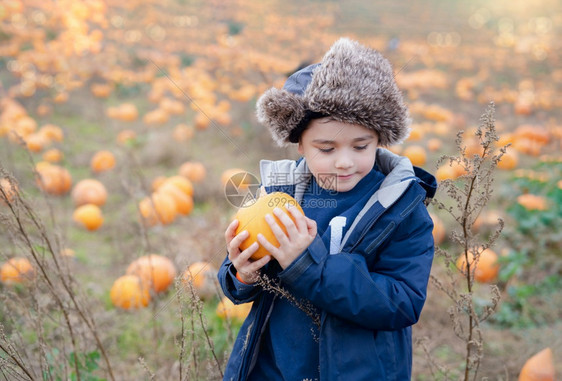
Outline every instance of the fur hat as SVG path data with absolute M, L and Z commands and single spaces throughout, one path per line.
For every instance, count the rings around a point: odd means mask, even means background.
M 274 140 L 281 146 L 298 142 L 301 134 L 310 120 L 321 117 L 329 116 L 341 122 L 361 125 L 376 132 L 381 146 L 389 146 L 401 142 L 408 136 L 410 120 L 407 108 L 403 100 L 402 95 L 395 82 L 391 65 L 380 53 L 347 38 L 342 38 L 336 41 L 320 62 L 303 68 L 290 76 L 282 89 L 272 88 L 268 90 L 257 100 L 257 115 L 258 121 L 269 128 Z

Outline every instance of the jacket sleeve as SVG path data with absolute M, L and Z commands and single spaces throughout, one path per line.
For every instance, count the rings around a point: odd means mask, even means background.
M 296 295 L 309 299 L 315 305 L 330 314 L 372 330 L 394 330 L 413 325 L 419 318 L 426 296 L 426 290 L 434 252 L 434 248 L 432 232 L 433 224 L 424 205 L 421 203 L 401 222 L 375 253 L 367 253 L 366 255 L 378 255 L 370 271 L 364 256 L 357 253 L 341 253 L 330 255 L 322 240 L 318 236 L 304 253 L 280 274 L 280 278 L 288 289 Z M 368 242 L 372 242 L 376 237 L 367 235 Z
M 235 304 L 240 304 L 253 301 L 262 289 L 262 288 L 256 285 L 248 285 L 241 282 L 236 278 L 236 270 L 227 256 L 218 271 L 218 280 L 225 295 Z

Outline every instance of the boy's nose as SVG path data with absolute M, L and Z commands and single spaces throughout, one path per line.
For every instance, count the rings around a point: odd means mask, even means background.
M 349 168 L 353 166 L 353 161 L 349 156 L 345 154 L 342 154 L 337 157 L 335 164 L 335 167 L 339 169 L 345 169 Z

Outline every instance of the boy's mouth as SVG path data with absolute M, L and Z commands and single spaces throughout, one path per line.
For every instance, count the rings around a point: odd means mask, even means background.
M 341 175 L 337 175 L 337 178 L 340 180 L 344 180 L 349 179 L 355 174 L 351 173 L 353 174 Z

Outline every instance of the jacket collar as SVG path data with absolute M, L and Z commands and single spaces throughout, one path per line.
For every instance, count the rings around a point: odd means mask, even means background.
M 291 160 L 280 160 L 276 161 L 264 160 L 260 160 L 260 170 L 262 185 L 266 187 L 291 186 L 295 186 L 295 194 L 292 196 L 300 203 L 309 184 L 312 179 L 312 175 L 304 158 L 297 161 Z

